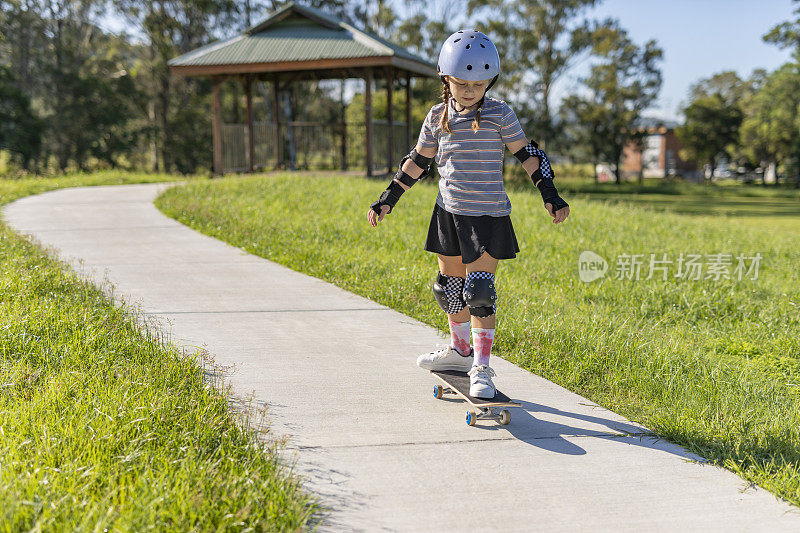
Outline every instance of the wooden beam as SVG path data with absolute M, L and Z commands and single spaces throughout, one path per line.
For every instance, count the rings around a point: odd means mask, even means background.
M 411 97 L 412 93 L 411 88 L 411 78 L 410 74 L 407 70 L 405 73 L 405 95 L 406 97 L 405 114 L 407 142 L 410 150 L 415 144 L 414 140 L 412 137 L 411 110 Z
M 172 74 L 188 76 L 250 73 L 303 71 L 300 75 L 311 77 L 314 74 L 321 77 L 330 77 L 326 71 L 335 69 L 348 68 L 368 68 L 390 66 L 411 71 L 415 76 L 437 77 L 435 66 L 395 56 L 376 56 L 374 57 L 326 59 L 300 61 L 265 62 L 233 64 L 199 65 L 174 65 L 169 67 Z
M 365 125 L 366 147 L 366 168 L 368 177 L 372 176 L 373 165 L 372 152 L 372 95 L 371 91 L 373 78 L 371 69 L 367 69 L 366 73 L 365 104 Z
M 252 173 L 254 170 L 254 140 L 253 121 L 252 98 L 252 75 L 247 75 L 245 79 L 246 111 L 246 124 L 247 146 L 247 165 L 248 171 Z
M 394 70 L 391 66 L 385 69 L 386 74 L 387 88 L 387 115 L 388 133 L 387 137 L 388 141 L 387 156 L 387 173 L 391 173 L 393 168 L 393 154 L 394 144 L 393 121 L 393 92 Z
M 223 174 L 223 150 L 222 127 L 222 118 L 220 92 L 223 79 L 216 76 L 213 81 L 212 124 L 213 154 L 213 173 L 219 176 Z

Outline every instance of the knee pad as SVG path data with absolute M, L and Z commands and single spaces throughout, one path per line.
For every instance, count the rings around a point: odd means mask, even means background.
M 463 298 L 464 278 L 449 276 L 438 273 L 437 278 L 432 287 L 435 298 L 437 302 L 444 311 L 449 314 L 455 314 L 462 310 L 466 304 Z
M 471 315 L 479 317 L 487 317 L 495 314 L 496 308 L 495 304 L 497 296 L 494 285 L 495 276 L 491 272 L 468 272 L 463 291 L 464 299 Z

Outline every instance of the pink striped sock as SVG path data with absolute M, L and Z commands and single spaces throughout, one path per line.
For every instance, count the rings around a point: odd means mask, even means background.
M 452 318 L 448 317 L 451 334 L 451 345 L 463 356 L 468 356 L 471 350 L 470 343 L 470 322 L 459 323 L 452 320 Z
M 471 328 L 475 354 L 474 365 L 488 365 L 493 342 L 495 329 Z

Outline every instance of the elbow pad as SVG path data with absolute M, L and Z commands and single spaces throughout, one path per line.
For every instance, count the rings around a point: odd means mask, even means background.
M 425 157 L 417 153 L 415 147 L 410 153 L 402 158 L 395 176 L 397 180 L 410 188 L 422 178 L 429 174 L 431 167 L 432 158 Z M 419 177 L 415 178 L 403 171 L 403 164 L 410 159 L 422 170 L 422 172 Z
M 422 169 L 422 173 L 419 178 L 421 178 L 429 174 L 431 169 L 431 164 L 434 158 L 432 157 L 425 157 L 419 154 L 416 150 L 416 148 L 413 148 L 410 153 L 408 157 L 410 157 L 417 166 Z

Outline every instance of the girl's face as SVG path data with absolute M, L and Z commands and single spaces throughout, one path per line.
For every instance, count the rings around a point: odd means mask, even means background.
M 457 103 L 465 107 L 470 107 L 476 105 L 484 95 L 486 88 L 491 80 L 472 81 L 464 80 L 450 76 L 445 76 L 449 84 L 450 91 Z

